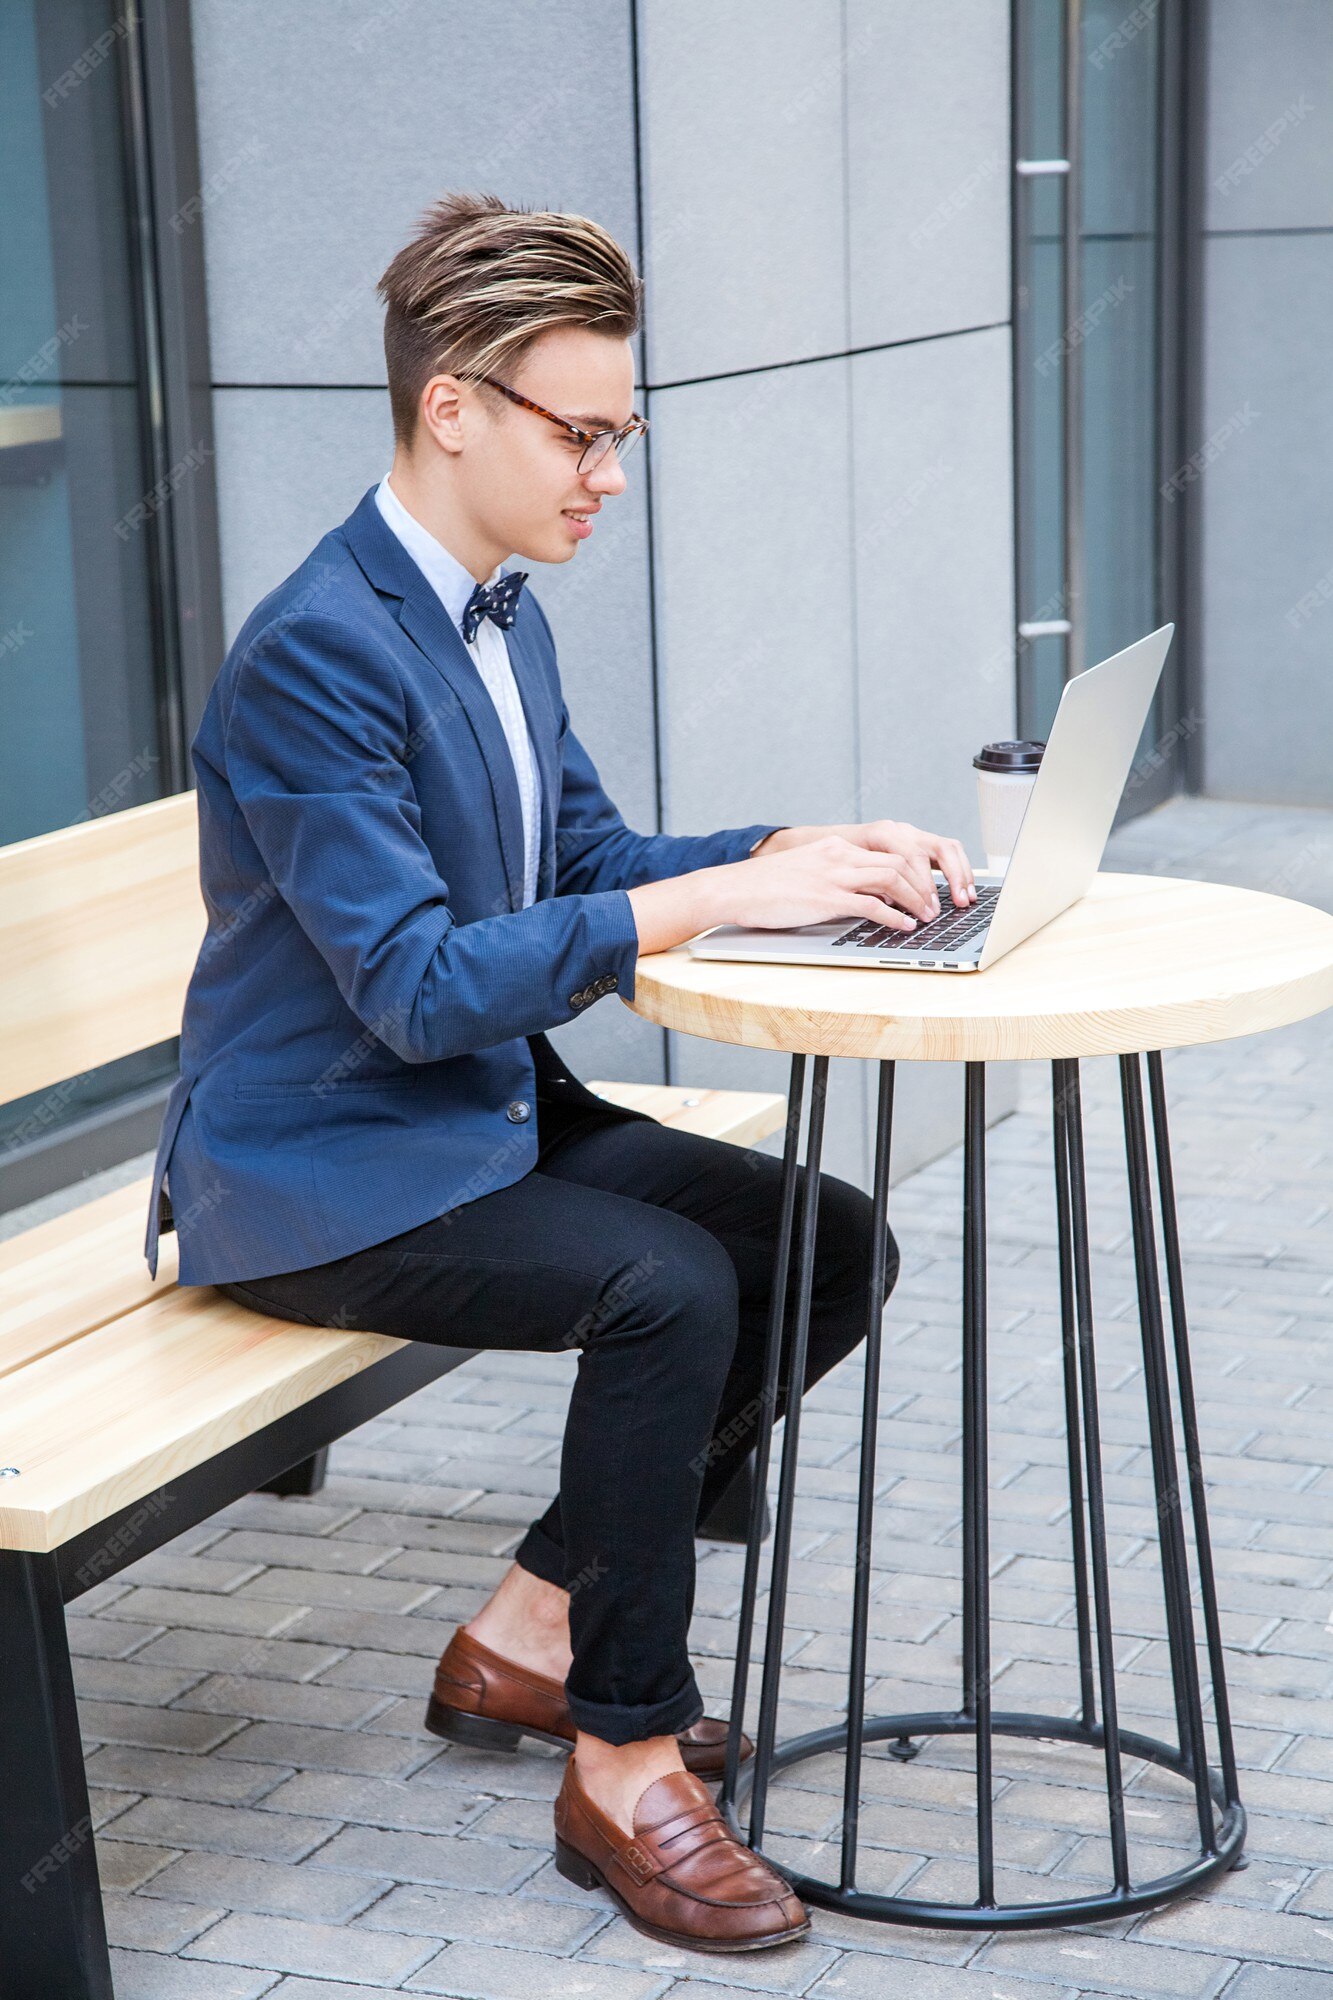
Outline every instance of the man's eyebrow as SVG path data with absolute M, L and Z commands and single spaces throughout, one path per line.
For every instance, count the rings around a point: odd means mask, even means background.
M 592 429 L 615 430 L 621 427 L 614 418 L 588 413 L 573 413 L 566 419 L 582 428 Z

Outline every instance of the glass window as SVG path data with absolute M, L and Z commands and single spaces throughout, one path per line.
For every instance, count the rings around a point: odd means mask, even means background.
M 1015 412 L 1017 467 L 1019 726 L 1025 735 L 1045 737 L 1067 675 L 1102 659 L 1176 614 L 1173 572 L 1164 555 L 1176 523 L 1164 518 L 1159 463 L 1173 414 L 1163 410 L 1166 281 L 1161 219 L 1177 196 L 1163 155 L 1162 133 L 1170 104 L 1164 80 L 1162 9 L 1125 10 L 1119 0 L 1015 0 Z M 1173 784 L 1172 759 L 1153 746 L 1171 742 L 1177 678 L 1170 667 L 1146 728 L 1129 805 L 1141 811 Z
M 155 555 L 142 421 L 143 383 L 123 131 L 119 18 L 108 0 L 0 0 L 0 388 L 0 842 L 7 843 L 159 796 L 165 789 L 155 693 L 159 662 L 153 611 Z
M 168 227 L 199 188 L 188 7 L 178 0 L 0 0 L 0 819 L 1 845 L 158 799 L 184 783 L 188 737 L 221 652 L 200 227 Z M 175 1040 L 0 1111 L 7 1208 L 113 1159 L 120 1125 L 142 1145 L 146 1103 L 176 1071 Z

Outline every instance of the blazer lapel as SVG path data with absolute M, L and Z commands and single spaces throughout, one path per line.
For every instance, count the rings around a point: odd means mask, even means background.
M 436 670 L 448 689 L 446 715 L 453 706 L 461 707 L 471 727 L 487 769 L 510 910 L 521 906 L 524 876 L 522 815 L 512 760 L 496 708 L 459 633 L 430 584 L 380 515 L 373 487 L 368 489 L 340 531 L 374 589 L 399 600 L 398 622 Z M 533 734 L 544 780 L 554 749 Z M 523 687 L 523 700 L 531 723 L 528 690 Z M 541 738 L 554 734 L 549 720 Z
M 430 584 L 422 577 L 400 604 L 400 624 L 440 674 L 469 721 L 487 768 L 503 864 L 509 909 L 521 907 L 524 877 L 522 816 L 512 758 L 497 711 L 459 633 Z

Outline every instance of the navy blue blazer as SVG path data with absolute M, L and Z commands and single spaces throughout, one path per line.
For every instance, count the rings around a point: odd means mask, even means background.
M 523 908 L 523 835 L 517 782 L 501 722 L 460 634 L 429 583 L 379 515 L 372 492 L 250 616 L 223 662 L 192 744 L 207 930 L 185 996 L 179 1076 L 165 1108 L 152 1185 L 144 1256 L 155 1276 L 159 1228 L 176 1228 L 182 1284 L 238 1282 L 321 1263 L 369 1246 L 523 1177 L 536 1164 L 535 1061 L 560 1064 L 541 1036 L 613 992 L 633 997 L 637 939 L 628 887 L 743 857 L 769 824 L 692 837 L 639 834 L 626 826 L 568 721 L 549 623 L 528 587 L 505 638 L 540 770 L 542 803 L 537 901 Z

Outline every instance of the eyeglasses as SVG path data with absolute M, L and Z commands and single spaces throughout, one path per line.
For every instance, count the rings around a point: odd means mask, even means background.
M 604 458 L 608 450 L 614 450 L 621 463 L 648 428 L 648 420 L 636 414 L 620 429 L 590 433 L 558 416 L 488 375 L 477 378 L 498 390 L 516 404 L 542 416 L 584 445 L 576 470 L 582 475 L 594 469 Z

